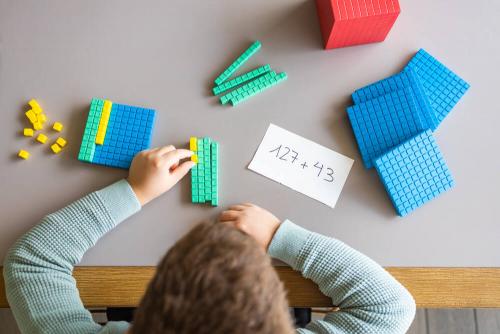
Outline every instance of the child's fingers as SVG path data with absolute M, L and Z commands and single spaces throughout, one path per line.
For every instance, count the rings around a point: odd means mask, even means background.
M 219 221 L 222 222 L 234 221 L 238 218 L 240 214 L 239 211 L 231 210 L 227 210 L 222 212 L 219 218 Z
M 171 171 L 175 170 L 179 165 L 179 163 L 174 163 L 174 164 L 170 166 Z
M 146 155 L 153 151 L 153 149 L 146 149 L 144 150 L 143 150 L 137 153 L 137 155 Z
M 160 154 L 158 155 L 163 155 L 167 153 L 175 150 L 175 147 L 172 145 L 168 145 L 156 149 L 156 153 Z
M 237 204 L 239 205 L 233 205 L 229 207 L 229 210 L 240 211 L 242 211 L 248 208 L 248 207 L 243 205 Z
M 229 225 L 230 226 L 248 235 L 250 235 L 246 229 L 241 226 L 237 221 L 233 220 L 228 220 L 230 221 L 220 221 L 220 223 Z
M 185 161 L 173 170 L 171 173 L 174 177 L 178 180 L 182 179 L 190 170 L 191 168 L 195 166 L 195 163 L 192 161 Z
M 219 221 L 220 223 L 228 225 L 234 228 L 236 228 L 236 222 L 234 221 Z
M 179 162 L 182 159 L 184 159 L 192 156 L 193 152 L 189 150 L 183 149 L 177 149 L 172 151 L 171 151 L 162 156 L 162 158 L 167 165 L 170 166 L 174 165 L 174 164 Z
M 236 220 L 232 220 L 228 221 L 220 221 L 220 223 L 229 225 L 230 226 L 248 235 L 250 235 L 249 234 L 245 228 Z

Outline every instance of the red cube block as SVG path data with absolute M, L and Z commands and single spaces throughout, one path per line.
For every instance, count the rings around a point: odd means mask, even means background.
M 325 47 L 325 49 L 339 48 L 348 46 L 378 42 L 384 41 L 397 18 L 400 12 L 400 8 L 398 0 L 316 0 L 316 4 L 320 25 Z

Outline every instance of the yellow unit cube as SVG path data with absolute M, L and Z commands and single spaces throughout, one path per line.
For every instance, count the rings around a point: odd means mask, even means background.
M 27 151 L 21 149 L 18 153 L 18 157 L 22 158 L 22 159 L 26 160 L 30 157 L 30 153 Z
M 31 99 L 28 103 L 34 112 L 35 114 L 39 114 L 43 113 L 43 109 L 41 108 L 39 104 L 35 99 Z
M 63 124 L 59 122 L 55 122 L 53 125 L 53 130 L 58 131 L 58 132 L 62 131 L 63 127 Z
M 31 110 L 28 110 L 25 114 L 26 116 L 32 124 L 36 123 L 37 121 L 37 116 L 34 111 L 30 109 Z
M 41 133 L 37 136 L 36 140 L 41 143 L 43 144 L 47 141 L 48 137 L 42 133 Z
M 31 128 L 24 128 L 23 133 L 24 136 L 28 137 L 32 137 L 34 134 L 34 130 Z
M 38 122 L 42 123 L 42 124 L 46 122 L 47 120 L 47 118 L 45 114 L 42 113 L 38 115 Z
M 56 140 L 56 142 L 61 148 L 65 146 L 67 143 L 67 142 L 64 138 L 60 137 L 59 136 Z
M 194 163 L 198 163 L 198 156 L 195 154 L 194 153 L 191 157 L 191 161 L 196 162 Z
M 197 138 L 195 137 L 190 137 L 190 150 L 194 152 L 198 151 L 197 150 Z
M 53 151 L 54 154 L 58 154 L 61 150 L 61 147 L 56 143 L 50 146 L 52 151 Z
M 33 128 L 36 130 L 41 130 L 43 127 L 42 123 L 38 122 L 34 122 L 36 123 L 33 123 Z

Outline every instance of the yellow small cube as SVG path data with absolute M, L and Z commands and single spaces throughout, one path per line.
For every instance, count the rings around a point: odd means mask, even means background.
M 30 153 L 27 151 L 21 149 L 18 153 L 18 157 L 22 158 L 22 159 L 26 160 L 30 157 Z
M 50 147 L 54 154 L 58 154 L 61 150 L 61 147 L 56 143 L 50 146 Z
M 24 128 L 23 133 L 24 136 L 28 137 L 32 137 L 34 134 L 34 130 L 31 128 Z
M 198 163 L 198 156 L 195 154 L 194 153 L 191 157 L 191 161 L 196 162 L 194 163 Z
M 36 123 L 33 123 L 33 128 L 36 130 L 41 130 L 43 127 L 42 123 L 38 122 L 34 122 Z
M 61 148 L 65 146 L 67 143 L 67 142 L 64 138 L 60 137 L 59 136 L 56 140 L 56 142 Z
M 59 122 L 55 122 L 53 125 L 53 130 L 58 131 L 58 132 L 62 131 L 63 127 L 63 125 Z
M 37 121 L 37 117 L 34 111 L 30 109 L 31 110 L 28 110 L 25 114 L 26 116 L 32 124 L 36 123 Z
M 47 118 L 45 114 L 42 113 L 38 115 L 38 122 L 42 123 L 42 124 L 46 122 L 47 120 Z
M 96 145 L 103 145 L 104 143 L 104 139 L 106 138 L 102 135 L 96 135 L 96 137 L 95 141 Z
M 47 141 L 48 137 L 42 133 L 41 133 L 37 136 L 36 140 L 41 143 L 43 144 Z
M 41 108 L 39 104 L 35 99 L 31 99 L 28 103 L 31 107 L 34 112 L 34 113 L 38 114 L 43 113 L 43 109 Z
M 197 138 L 195 137 L 190 137 L 190 150 L 193 151 L 197 151 Z

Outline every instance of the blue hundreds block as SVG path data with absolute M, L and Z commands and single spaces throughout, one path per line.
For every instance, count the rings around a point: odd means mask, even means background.
M 152 131 L 156 114 L 154 110 L 131 106 L 113 103 L 105 138 L 104 145 L 96 145 L 92 163 L 102 164 L 108 166 L 122 168 L 126 169 L 130 167 L 131 162 L 134 156 L 139 152 L 150 147 Z
M 408 64 L 406 68 L 410 68 L 414 70 L 420 79 L 422 83 L 424 90 L 430 101 L 431 106 L 436 114 L 437 119 L 439 124 L 444 119 L 458 102 L 468 89 L 470 85 L 429 54 L 425 50 L 420 49 Z
M 414 71 L 410 68 L 409 68 L 397 74 L 369 85 L 357 90 L 352 94 L 352 98 L 355 104 L 362 103 L 374 98 L 405 88 L 410 88 L 413 95 L 419 112 L 425 128 L 429 128 L 435 130 L 439 122 L 436 117 L 435 113 L 431 107 L 428 99 L 424 91 L 421 83 Z
M 421 133 L 402 144 L 389 151 L 375 160 L 375 167 L 389 195 L 397 212 L 401 217 L 407 214 L 450 188 L 454 185 L 454 181 L 439 149 L 430 130 Z
M 347 112 L 356 138 L 363 162 L 366 168 L 373 168 L 373 160 L 393 147 L 396 146 L 424 130 L 426 130 L 420 117 L 413 95 L 410 88 L 404 88 L 404 89 L 396 91 L 348 108 Z

